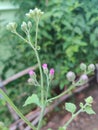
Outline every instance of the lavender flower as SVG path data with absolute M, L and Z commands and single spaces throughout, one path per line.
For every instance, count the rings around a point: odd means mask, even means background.
M 34 18 L 35 16 L 39 16 L 39 17 L 43 15 L 45 13 L 40 10 L 41 9 L 35 8 L 34 10 L 30 9 L 29 13 L 26 13 L 26 16 L 30 18 Z

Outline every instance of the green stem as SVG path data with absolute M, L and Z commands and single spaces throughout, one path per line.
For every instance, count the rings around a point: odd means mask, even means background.
M 43 80 L 43 75 L 42 71 L 41 64 L 38 53 L 35 48 L 35 52 L 37 59 L 39 67 L 40 74 L 41 80 L 41 101 L 43 105 L 44 103 L 44 93 Z
M 39 56 L 37 51 L 36 48 L 35 49 L 31 42 L 30 37 L 30 35 L 28 31 L 28 36 L 29 44 L 34 51 L 36 56 L 39 68 L 41 80 L 41 101 L 43 105 L 44 103 L 44 92 L 43 81 L 43 77 L 41 64 Z
M 89 104 L 86 103 L 83 107 L 74 114 L 72 116 L 68 122 L 63 126 L 64 130 L 66 130 L 69 124 L 72 122 L 74 118 L 82 112 L 84 112 L 85 107 Z
M 49 78 L 47 74 L 46 75 L 47 80 L 47 84 L 46 95 L 46 101 L 47 103 L 47 99 L 49 94 L 48 95 L 49 91 Z
M 44 105 L 43 108 L 42 107 L 40 117 L 38 125 L 37 130 L 41 130 L 40 129 L 42 125 L 42 120 L 44 115 L 45 107 Z
M 37 47 L 37 43 L 38 31 L 39 19 L 39 17 L 37 17 L 36 24 L 36 28 L 35 41 L 35 47 Z
M 15 32 L 16 35 L 25 42 L 28 43 L 28 41 L 19 34 L 20 33 Z
M 67 123 L 63 126 L 64 130 L 66 130 L 68 126 L 78 114 L 80 114 L 83 110 L 84 109 L 80 109 L 77 113 L 73 114 L 72 116 Z
M 70 89 L 68 89 L 59 95 L 48 100 L 46 101 L 50 102 L 61 97 L 62 96 L 68 93 L 76 87 L 73 85 L 68 88 Z
M 20 111 L 13 103 L 10 99 L 1 88 L 0 91 L 0 92 L 5 100 L 6 100 L 13 109 L 19 116 L 26 124 L 32 128 L 32 130 L 36 130 L 36 129 L 27 119 Z

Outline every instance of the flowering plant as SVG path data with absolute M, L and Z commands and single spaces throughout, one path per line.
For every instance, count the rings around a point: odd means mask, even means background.
M 37 106 L 41 108 L 40 116 L 38 126 L 36 127 L 31 124 L 26 118 L 18 109 L 13 103 L 7 95 L 0 89 L 0 92 L 6 100 L 12 107 L 16 112 L 26 123 L 28 125 L 34 130 L 40 130 L 42 126 L 42 121 L 44 116 L 44 112 L 47 105 L 54 100 L 57 99 L 62 96 L 71 92 L 77 86 L 83 85 L 84 84 L 88 82 L 88 78 L 87 74 L 88 74 L 94 71 L 95 67 L 93 64 L 91 64 L 87 67 L 84 63 L 81 63 L 80 68 L 83 72 L 83 73 L 77 81 L 76 80 L 76 76 L 74 72 L 70 71 L 68 72 L 66 76 L 69 81 L 71 82 L 71 86 L 65 91 L 59 95 L 55 97 L 49 98 L 50 89 L 50 85 L 54 77 L 55 72 L 54 68 L 49 69 L 48 65 L 45 63 L 42 65 L 40 60 L 38 51 L 40 50 L 40 46 L 38 44 L 38 28 L 39 22 L 41 18 L 44 13 L 39 9 L 35 8 L 34 10 L 30 10 L 29 13 L 26 14 L 27 17 L 33 19 L 35 22 L 36 27 L 35 36 L 35 41 L 36 42 L 32 43 L 30 32 L 32 27 L 32 25 L 31 21 L 25 22 L 22 23 L 21 27 L 22 31 L 26 34 L 27 38 L 26 39 L 17 32 L 17 25 L 15 22 L 7 24 L 7 29 L 11 31 L 11 32 L 15 34 L 24 41 L 32 48 L 35 53 L 38 64 L 40 75 L 40 82 L 38 81 L 36 73 L 34 70 L 32 70 L 28 72 L 30 77 L 28 80 L 28 82 L 31 86 L 32 85 L 39 87 L 41 92 L 41 96 L 40 94 L 41 100 L 38 95 L 33 93 L 32 95 L 27 98 L 23 106 L 27 106 L 29 104 L 33 103 L 37 105 Z M 89 114 L 95 114 L 95 113 L 92 108 L 93 97 L 89 97 L 85 99 L 85 104 L 81 103 L 80 104 L 80 111 L 79 109 L 76 113 L 76 105 L 72 103 L 66 103 L 64 108 L 72 114 L 72 116 L 70 119 L 64 126 L 60 127 L 59 126 L 59 130 L 66 130 L 68 126 L 75 117 L 81 112 L 86 112 Z M 44 82 L 43 73 L 46 77 L 46 85 L 44 85 Z

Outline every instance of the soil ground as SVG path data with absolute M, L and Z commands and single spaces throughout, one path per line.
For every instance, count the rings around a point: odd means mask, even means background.
M 86 113 L 82 113 L 75 118 L 70 125 L 69 124 L 68 130 L 98 130 L 98 84 L 96 85 L 91 85 L 91 87 L 83 91 L 82 92 L 71 97 L 71 101 L 73 100 L 77 106 L 78 108 L 79 102 L 83 102 L 85 97 L 92 96 L 94 99 L 93 108 L 96 113 L 95 115 L 87 115 Z M 47 130 L 48 128 L 52 128 L 52 130 L 58 130 L 58 127 L 64 125 L 62 124 L 66 123 L 67 119 L 68 121 L 70 117 L 70 114 L 65 111 L 64 108 L 64 102 L 60 107 L 60 108 L 58 111 L 57 109 L 46 117 L 48 117 L 48 122 L 47 126 L 43 127 L 42 130 Z M 68 101 L 70 101 L 69 98 Z

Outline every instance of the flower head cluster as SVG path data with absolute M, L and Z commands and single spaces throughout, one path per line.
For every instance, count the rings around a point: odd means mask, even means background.
M 43 15 L 45 13 L 40 10 L 41 9 L 35 8 L 34 10 L 30 9 L 29 13 L 26 13 L 26 16 L 30 18 L 35 18 L 33 17 L 39 16 L 39 17 Z
M 14 33 L 16 32 L 17 24 L 14 22 L 12 22 L 8 24 L 7 27 L 8 30 Z

